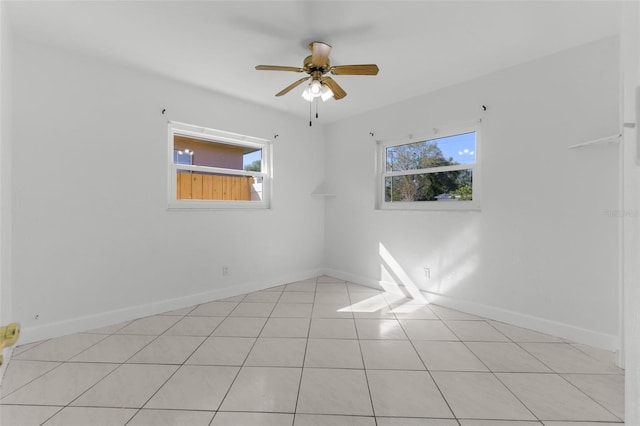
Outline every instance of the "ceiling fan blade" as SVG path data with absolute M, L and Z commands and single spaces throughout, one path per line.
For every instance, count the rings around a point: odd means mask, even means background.
M 312 58 L 311 60 L 312 64 L 319 66 L 323 66 L 327 64 L 329 55 L 331 50 L 331 46 L 325 43 L 319 42 L 313 42 L 311 48 L 312 54 Z
M 347 65 L 337 66 L 331 67 L 331 73 L 335 75 L 377 75 L 379 71 L 378 65 L 373 64 L 363 64 L 359 65 Z
M 275 96 L 281 96 L 287 93 L 304 82 L 309 80 L 309 77 L 305 77 L 298 80 L 276 94 Z
M 330 77 L 326 77 L 321 81 L 325 84 L 330 88 L 333 94 L 334 99 L 339 100 L 345 97 L 347 94 L 338 84 L 337 82 Z
M 302 72 L 304 72 L 303 68 L 286 66 L 261 65 L 259 65 L 254 68 L 257 70 L 261 70 L 280 71 Z

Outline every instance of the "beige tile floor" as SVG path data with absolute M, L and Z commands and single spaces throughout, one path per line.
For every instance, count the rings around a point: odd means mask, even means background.
M 233 426 L 342 426 L 608 426 L 622 424 L 624 372 L 613 365 L 610 353 L 535 332 L 432 305 L 420 305 L 411 300 L 328 277 L 319 277 L 82 333 L 17 347 L 6 373 L 0 396 L 0 424 L 4 426 L 58 425 L 71 426 Z

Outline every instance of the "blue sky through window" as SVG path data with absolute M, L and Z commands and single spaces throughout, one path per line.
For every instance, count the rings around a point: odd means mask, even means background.
M 475 132 L 468 133 L 462 134 L 431 140 L 437 144 L 446 159 L 452 158 L 454 162 L 461 164 L 470 164 L 476 162 L 476 153 Z
M 243 156 L 243 168 L 247 166 L 252 164 L 253 162 L 257 160 L 261 160 L 262 156 L 262 150 L 259 149 L 255 151 L 248 153 Z
M 192 165 L 193 163 L 193 151 L 185 150 L 186 151 L 178 150 L 174 150 L 174 163 L 177 164 L 181 164 Z

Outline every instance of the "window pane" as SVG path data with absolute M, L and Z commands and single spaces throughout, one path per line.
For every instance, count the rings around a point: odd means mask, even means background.
M 182 164 L 191 165 L 192 163 L 192 156 L 190 151 L 174 150 L 174 163 L 177 164 Z
M 476 161 L 476 155 L 475 132 L 461 134 L 435 139 L 400 145 L 393 146 L 386 148 L 386 171 L 413 170 L 460 164 L 474 164 Z
M 445 202 L 449 201 L 472 200 L 472 169 L 445 172 L 420 174 L 386 177 L 385 182 L 385 202 L 406 202 L 429 201 Z
M 185 171 L 177 171 L 176 194 L 176 199 L 217 200 L 254 201 L 262 201 L 263 194 L 262 190 L 263 180 L 261 177 L 230 175 Z
M 174 154 L 174 162 L 177 164 L 190 164 L 198 166 L 203 166 L 232 169 L 237 170 L 246 170 L 261 171 L 262 150 L 258 148 L 249 147 L 198 139 L 179 135 L 174 135 L 174 150 L 185 153 L 176 159 Z M 190 162 L 177 162 L 186 155 L 190 156 Z M 247 170 L 247 166 L 254 167 Z
M 244 170 L 248 171 L 252 171 L 261 172 L 262 170 L 262 150 L 258 148 L 257 150 L 250 152 L 245 153 L 243 157 L 243 165 Z

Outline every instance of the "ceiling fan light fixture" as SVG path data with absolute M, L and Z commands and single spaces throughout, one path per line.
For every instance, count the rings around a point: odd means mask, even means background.
M 321 93 L 320 95 L 323 102 L 325 102 L 330 99 L 333 98 L 334 95 L 330 88 L 323 84 L 321 87 Z
M 310 89 L 309 87 L 308 87 L 304 89 L 301 95 L 306 101 L 312 102 L 314 98 L 315 97 L 311 94 Z
M 318 97 L 322 97 L 323 101 L 327 99 L 324 98 L 326 92 L 325 87 L 328 91 L 328 88 L 320 83 L 320 81 L 314 79 L 308 86 L 302 93 L 302 97 L 307 101 L 311 102 Z M 333 94 L 330 95 L 333 96 Z
M 320 96 L 321 94 L 321 85 L 319 81 L 318 80 L 314 80 L 310 83 L 309 87 L 310 93 L 315 97 Z

